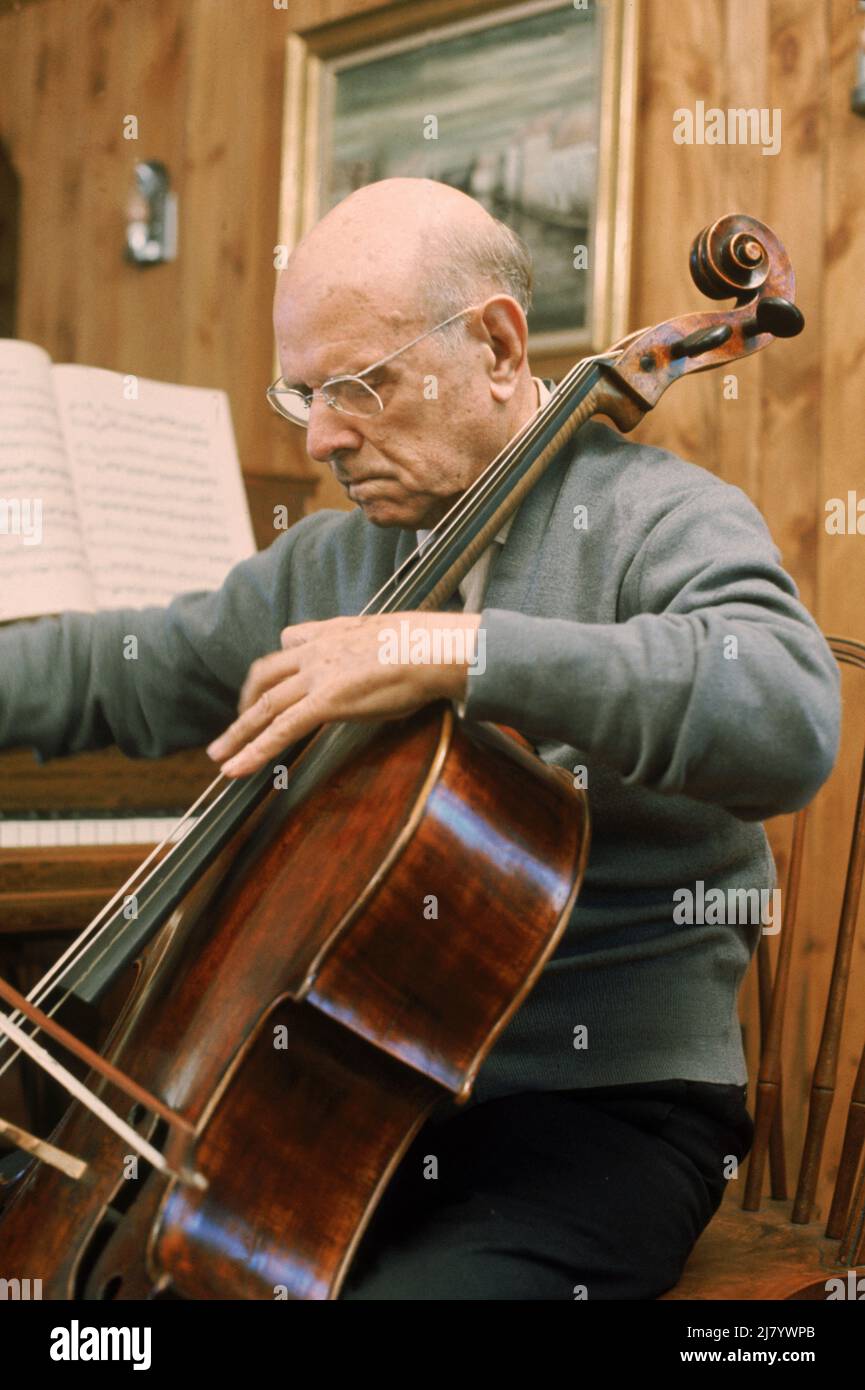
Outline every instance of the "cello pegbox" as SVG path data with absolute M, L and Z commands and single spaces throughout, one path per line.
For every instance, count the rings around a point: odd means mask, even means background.
M 793 337 L 804 327 L 804 318 L 794 302 L 795 278 L 787 252 L 773 231 L 755 218 L 736 213 L 719 219 L 697 235 L 690 251 L 690 272 L 695 285 L 712 300 L 736 297 L 736 306 L 680 316 L 631 336 L 617 355 L 603 362 L 597 413 L 609 415 L 622 430 L 631 430 L 643 413 L 653 408 L 669 385 L 688 373 L 722 367 L 765 347 L 776 337 Z

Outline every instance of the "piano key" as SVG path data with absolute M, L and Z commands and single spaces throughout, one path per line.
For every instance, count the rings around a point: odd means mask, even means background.
M 5 841 L 0 835 L 0 846 L 4 846 L 8 848 L 17 848 L 20 844 L 20 824 L 17 822 L 8 822 L 6 825 L 6 834 Z

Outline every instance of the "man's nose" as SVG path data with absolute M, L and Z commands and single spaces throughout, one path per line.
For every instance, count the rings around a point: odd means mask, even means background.
M 311 403 L 309 421 L 307 428 L 307 453 L 317 462 L 329 462 L 332 455 L 341 450 L 354 450 L 360 447 L 362 437 L 349 416 L 336 410 L 319 397 L 315 397 Z

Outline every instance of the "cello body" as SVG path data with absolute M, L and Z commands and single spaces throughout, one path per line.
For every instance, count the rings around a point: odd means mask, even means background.
M 206 1192 L 156 1171 L 76 1101 L 51 1139 L 88 1163 L 79 1182 L 44 1164 L 32 1166 L 0 1217 L 0 1250 L 4 1267 L 42 1281 L 43 1297 L 54 1299 L 335 1299 L 378 1200 L 412 1138 L 434 1110 L 467 1100 L 480 1065 L 555 948 L 579 890 L 589 846 L 587 802 L 568 777 L 492 726 L 464 725 L 441 703 L 411 717 L 364 730 L 355 755 L 318 785 L 299 810 L 287 815 L 275 788 L 247 822 L 243 845 L 218 858 L 152 941 L 103 1054 L 195 1125 L 194 1138 L 178 1132 L 94 1073 L 91 1088 L 179 1167 L 192 1166 L 207 1179 Z

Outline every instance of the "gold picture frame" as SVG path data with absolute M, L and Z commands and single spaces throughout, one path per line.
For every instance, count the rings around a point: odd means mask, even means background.
M 398 6 L 308 32 L 291 34 L 287 40 L 278 243 L 290 250 L 339 197 L 332 198 L 334 114 L 340 76 L 356 76 L 366 65 L 376 64 L 376 74 L 397 75 L 421 54 L 427 67 L 439 48 L 442 64 L 448 58 L 448 79 L 453 80 L 455 51 L 472 59 L 471 46 L 509 41 L 516 62 L 521 25 L 527 34 L 581 12 L 572 0 L 483 0 L 470 6 L 459 0 L 410 0 Z M 590 209 L 584 321 L 531 328 L 530 347 L 533 357 L 566 359 L 601 350 L 624 335 L 629 326 L 630 256 L 633 195 L 638 6 L 635 0 L 587 0 L 586 8 L 595 26 L 596 79 L 590 102 L 584 99 L 581 114 L 584 125 L 591 104 L 596 129 L 594 196 Z M 537 98 L 532 88 L 534 113 L 526 114 L 526 130 L 537 126 Z M 563 272 L 562 236 L 555 230 L 559 278 Z M 391 172 L 378 153 L 374 179 Z M 344 132 L 362 127 L 362 116 L 350 127 L 342 119 Z M 566 237 L 576 230 L 563 213 Z M 512 86 L 507 88 L 508 111 L 514 107 Z M 547 127 L 560 109 L 549 105 Z M 502 53 L 493 53 L 487 61 L 501 63 Z M 571 144 L 575 159 L 586 151 Z M 512 218 L 491 207 L 513 226 Z

